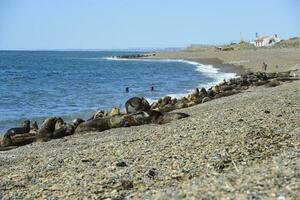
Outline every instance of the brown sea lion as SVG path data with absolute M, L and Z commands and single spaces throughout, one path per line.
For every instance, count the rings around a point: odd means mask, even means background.
M 151 123 L 152 119 L 150 114 L 148 112 L 155 113 L 153 112 L 157 112 L 161 113 L 158 111 L 150 111 L 150 110 L 146 112 L 144 111 L 142 111 L 127 115 L 124 116 L 125 122 L 125 126 L 135 126 L 147 124 Z
M 11 145 L 12 142 L 11 137 L 18 134 L 22 134 L 29 133 L 30 131 L 30 121 L 28 120 L 26 120 L 22 122 L 22 127 L 12 128 L 8 130 L 7 131 L 4 135 L 3 138 L 3 144 L 4 146 L 8 146 Z
M 70 123 L 67 124 L 66 129 L 65 135 L 67 136 L 70 135 L 74 134 L 75 131 L 78 125 L 86 121 L 84 121 L 84 120 L 80 118 L 77 118 L 75 119 Z
M 120 109 L 115 107 L 113 109 L 112 107 L 111 113 L 110 111 L 109 116 L 112 116 L 110 117 L 114 116 L 122 114 L 121 113 Z
M 57 118 L 56 117 L 53 117 L 45 119 L 43 123 L 41 128 L 39 130 L 37 136 L 37 141 L 48 141 L 52 139 L 54 130 L 55 130 L 55 126 Z
M 178 120 L 184 118 L 189 117 L 189 115 L 185 113 L 173 112 L 171 113 L 164 113 L 163 112 L 162 117 L 158 118 L 157 124 L 165 124 L 175 120 Z
M 32 125 L 31 130 L 34 132 L 38 132 L 38 125 L 36 121 L 34 121 L 34 123 Z
M 94 120 L 93 119 L 106 117 L 110 114 L 109 113 L 103 110 L 100 110 L 96 112 L 86 121 Z
M 74 133 L 75 134 L 80 134 L 86 132 L 95 131 L 100 132 L 105 130 L 110 129 L 109 124 L 110 117 L 105 117 L 103 118 L 98 118 L 87 121 L 80 124 L 79 124 Z
M 134 98 L 130 98 L 125 104 L 126 112 L 128 114 L 132 114 L 137 112 L 142 111 L 150 110 L 151 107 L 150 107 L 149 103 L 145 98 L 141 97 L 132 97 Z
M 55 125 L 55 126 L 52 136 L 51 140 L 52 139 L 56 139 L 64 137 L 67 129 L 66 125 L 63 119 L 59 117 L 60 118 L 57 118 Z

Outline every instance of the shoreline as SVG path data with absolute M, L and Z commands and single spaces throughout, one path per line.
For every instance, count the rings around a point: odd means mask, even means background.
M 5 198 L 45 198 L 50 196 L 60 198 L 74 198 L 79 195 L 89 198 L 101 197 L 106 198 L 130 197 L 142 199 L 160 198 L 164 199 L 201 198 L 248 198 L 250 193 L 252 198 L 274 198 L 282 194 L 293 199 L 297 197 L 299 189 L 298 170 L 300 166 L 299 153 L 300 144 L 299 129 L 300 112 L 296 111 L 300 96 L 299 81 L 289 82 L 274 88 L 254 87 L 245 92 L 232 96 L 220 98 L 210 102 L 179 110 L 190 115 L 190 117 L 163 125 L 147 125 L 107 130 L 101 133 L 91 132 L 84 135 L 76 135 L 43 143 L 34 143 L 6 152 L 0 152 L 0 160 L 2 164 L 0 168 L 0 190 Z M 13 187 L 17 184 L 22 184 L 22 187 Z M 256 183 L 261 183 L 259 188 Z
M 225 65 L 234 70 L 235 66 L 237 70 L 257 72 L 262 70 L 262 63 L 264 62 L 268 65 L 267 72 L 281 72 L 290 70 L 300 68 L 300 48 L 292 48 L 270 49 L 243 50 L 225 51 L 220 51 L 212 48 L 210 49 L 206 49 L 195 51 L 166 52 L 162 52 L 156 53 L 155 56 L 146 57 L 150 59 L 155 58 L 178 59 L 197 60 L 201 62 L 215 64 L 220 66 Z
M 299 103 L 300 95 L 300 81 L 293 79 L 285 79 L 285 73 L 270 73 L 270 81 L 266 83 L 263 79 L 254 84 L 235 87 L 243 90 L 231 96 L 215 96 L 223 93 L 217 93 L 210 101 L 175 110 L 189 115 L 189 117 L 161 125 L 151 124 L 110 129 L 102 132 L 91 131 L 83 135 L 73 135 L 43 143 L 37 142 L 5 152 L 0 152 L 0 180 L 0 192 L 6 198 L 45 198 L 50 196 L 60 198 L 77 198 L 75 197 L 122 199 L 126 198 L 147 199 L 172 199 L 195 198 L 220 199 L 235 198 L 272 199 L 282 197 L 289 199 L 296 199 L 300 197 L 300 182 L 299 177 L 300 159 L 300 129 L 299 125 L 300 117 Z M 238 79 L 242 83 L 249 78 L 254 81 L 262 74 L 256 73 L 244 75 L 233 81 L 233 86 Z M 218 86 L 227 90 L 232 83 Z
M 222 61 L 221 61 L 217 59 L 206 59 L 208 60 L 190 59 L 188 60 L 184 58 L 180 59 L 168 59 L 164 58 L 160 59 L 161 58 L 157 59 L 154 57 L 149 56 L 149 57 L 133 59 L 131 57 L 130 59 L 124 58 L 115 58 L 117 59 L 115 60 L 124 61 L 147 61 L 170 62 L 180 62 L 195 66 L 196 67 L 195 71 L 199 71 L 196 69 L 202 65 L 212 65 L 214 71 L 215 68 L 218 72 L 217 73 L 224 73 L 233 74 L 231 73 L 237 74 L 229 78 L 234 78 L 240 75 L 244 72 L 242 69 L 236 69 L 235 66 L 231 65 L 222 64 Z M 149 98 L 149 103 L 155 102 L 160 98 L 162 98 L 166 96 L 170 96 L 173 98 L 181 98 L 185 96 L 187 96 L 196 88 L 200 88 L 202 87 L 198 82 L 198 85 L 193 88 L 190 88 L 188 91 L 179 93 L 168 93 L 163 96 L 162 96 L 157 99 L 153 99 Z M 212 86 L 216 85 L 222 82 L 224 78 L 219 78 L 219 80 L 216 80 L 212 82 L 204 83 L 203 87 L 207 89 Z M 63 118 L 68 118 L 67 122 L 73 118 L 77 116 L 87 116 L 87 113 L 92 113 L 95 111 L 90 111 L 86 113 L 80 113 L 79 115 L 73 114 L 74 115 L 63 116 Z M 48 117 L 33 117 L 33 119 L 38 119 L 33 121 L 37 121 L 40 123 L 43 121 L 39 119 L 45 119 Z M 105 59 L 111 60 L 115 59 L 114 57 L 105 57 Z M 0 137 L 1 137 L 5 134 L 5 130 L 4 132 L 0 133 Z M 204 74 L 209 72 L 201 71 L 199 72 Z M 21 121 L 23 118 L 22 119 L 14 120 L 15 121 Z M 10 129 L 9 128 L 8 126 L 6 130 Z M 14 125 L 18 127 L 18 124 Z M 206 74 L 206 76 L 210 76 L 208 75 Z M 214 79 L 217 77 L 213 77 Z M 194 63 L 196 62 L 197 64 Z

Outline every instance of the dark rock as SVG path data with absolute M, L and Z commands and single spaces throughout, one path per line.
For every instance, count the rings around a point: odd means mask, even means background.
M 121 185 L 123 189 L 128 190 L 133 188 L 134 187 L 133 182 L 128 180 L 125 180 L 121 182 Z
M 122 161 L 115 164 L 117 165 L 115 166 L 120 167 L 126 167 L 129 166 L 125 163 L 127 162 Z
M 148 177 L 153 179 L 156 175 L 156 170 L 157 169 L 154 168 L 150 169 L 147 173 L 147 175 Z

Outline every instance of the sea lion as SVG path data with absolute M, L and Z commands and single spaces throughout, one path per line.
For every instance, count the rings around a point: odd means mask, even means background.
M 84 119 L 79 118 L 75 118 L 72 122 L 67 124 L 66 126 L 66 130 L 65 134 L 66 136 L 74 134 L 75 131 L 78 125 L 86 121 L 82 120 Z
M 125 126 L 137 126 L 151 123 L 152 121 L 151 113 L 157 112 L 161 113 L 158 111 L 152 110 L 150 111 L 150 110 L 146 112 L 144 111 L 142 111 L 127 115 L 124 116 L 125 122 Z M 147 112 L 150 112 L 150 114 L 149 113 Z
M 45 119 L 43 123 L 41 128 L 39 130 L 37 136 L 37 141 L 49 141 L 53 136 L 53 131 L 54 133 L 57 118 L 56 117 L 53 117 Z
M 56 139 L 64 137 L 67 129 L 66 125 L 63 119 L 59 117 L 59 119 L 58 117 L 55 123 L 55 127 L 53 132 L 51 140 L 52 139 Z
M 106 117 L 110 114 L 109 113 L 103 110 L 98 110 L 100 111 L 95 112 L 92 117 L 91 117 L 86 121 L 88 121 L 98 118 L 98 119 L 101 118 Z
M 149 103 L 145 98 L 141 97 L 134 97 L 130 98 L 125 104 L 126 112 L 128 114 L 132 114 L 137 112 L 142 111 L 150 110 L 151 107 L 150 107 Z
M 184 118 L 189 117 L 189 115 L 185 113 L 175 112 L 171 112 L 173 113 L 164 113 L 163 112 L 162 117 L 157 118 L 157 122 L 155 123 L 160 124 L 165 124 L 175 120 L 178 120 Z
M 80 124 L 79 124 L 74 133 L 75 134 L 80 134 L 86 132 L 95 131 L 100 132 L 105 130 L 110 129 L 109 124 L 109 117 L 105 117 L 103 118 L 98 118 L 87 121 Z
M 17 134 L 22 134 L 29 133 L 30 131 L 30 121 L 28 120 L 24 120 L 22 123 L 22 127 L 12 128 L 8 130 L 7 131 L 4 135 L 3 138 L 3 144 L 4 146 L 8 146 L 12 144 L 12 142 L 11 137 Z
M 111 113 L 110 111 L 109 116 L 112 116 L 110 117 L 114 116 L 122 114 L 121 113 L 119 108 L 114 107 L 113 109 L 112 107 Z
M 34 123 L 32 125 L 31 130 L 34 132 L 38 132 L 38 125 L 36 121 L 34 121 Z

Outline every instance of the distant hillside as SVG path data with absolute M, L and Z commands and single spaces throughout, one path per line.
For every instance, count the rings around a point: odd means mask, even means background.
M 222 50 L 224 51 L 237 50 L 252 49 L 256 48 L 254 46 L 254 45 L 247 42 L 239 42 L 241 43 L 234 44 L 224 45 Z
M 213 50 L 214 51 L 218 50 L 227 51 L 241 50 L 254 49 L 261 49 L 280 48 L 300 48 L 300 37 L 295 37 L 285 40 L 283 40 L 277 43 L 272 46 L 259 47 L 255 47 L 254 44 L 247 42 L 241 41 L 243 42 L 238 43 L 234 43 L 222 45 L 216 46 L 218 45 L 196 45 L 194 44 L 186 48 L 182 49 L 183 52 L 204 52 Z
M 300 48 L 300 37 L 294 37 L 292 38 L 291 38 L 287 40 L 283 40 L 279 42 L 272 46 L 272 48 Z
M 203 51 L 212 50 L 216 47 L 212 45 L 204 45 L 192 44 L 194 45 L 190 45 L 190 46 L 183 49 L 182 51 L 187 52 L 197 52 L 201 51 L 199 52 Z

